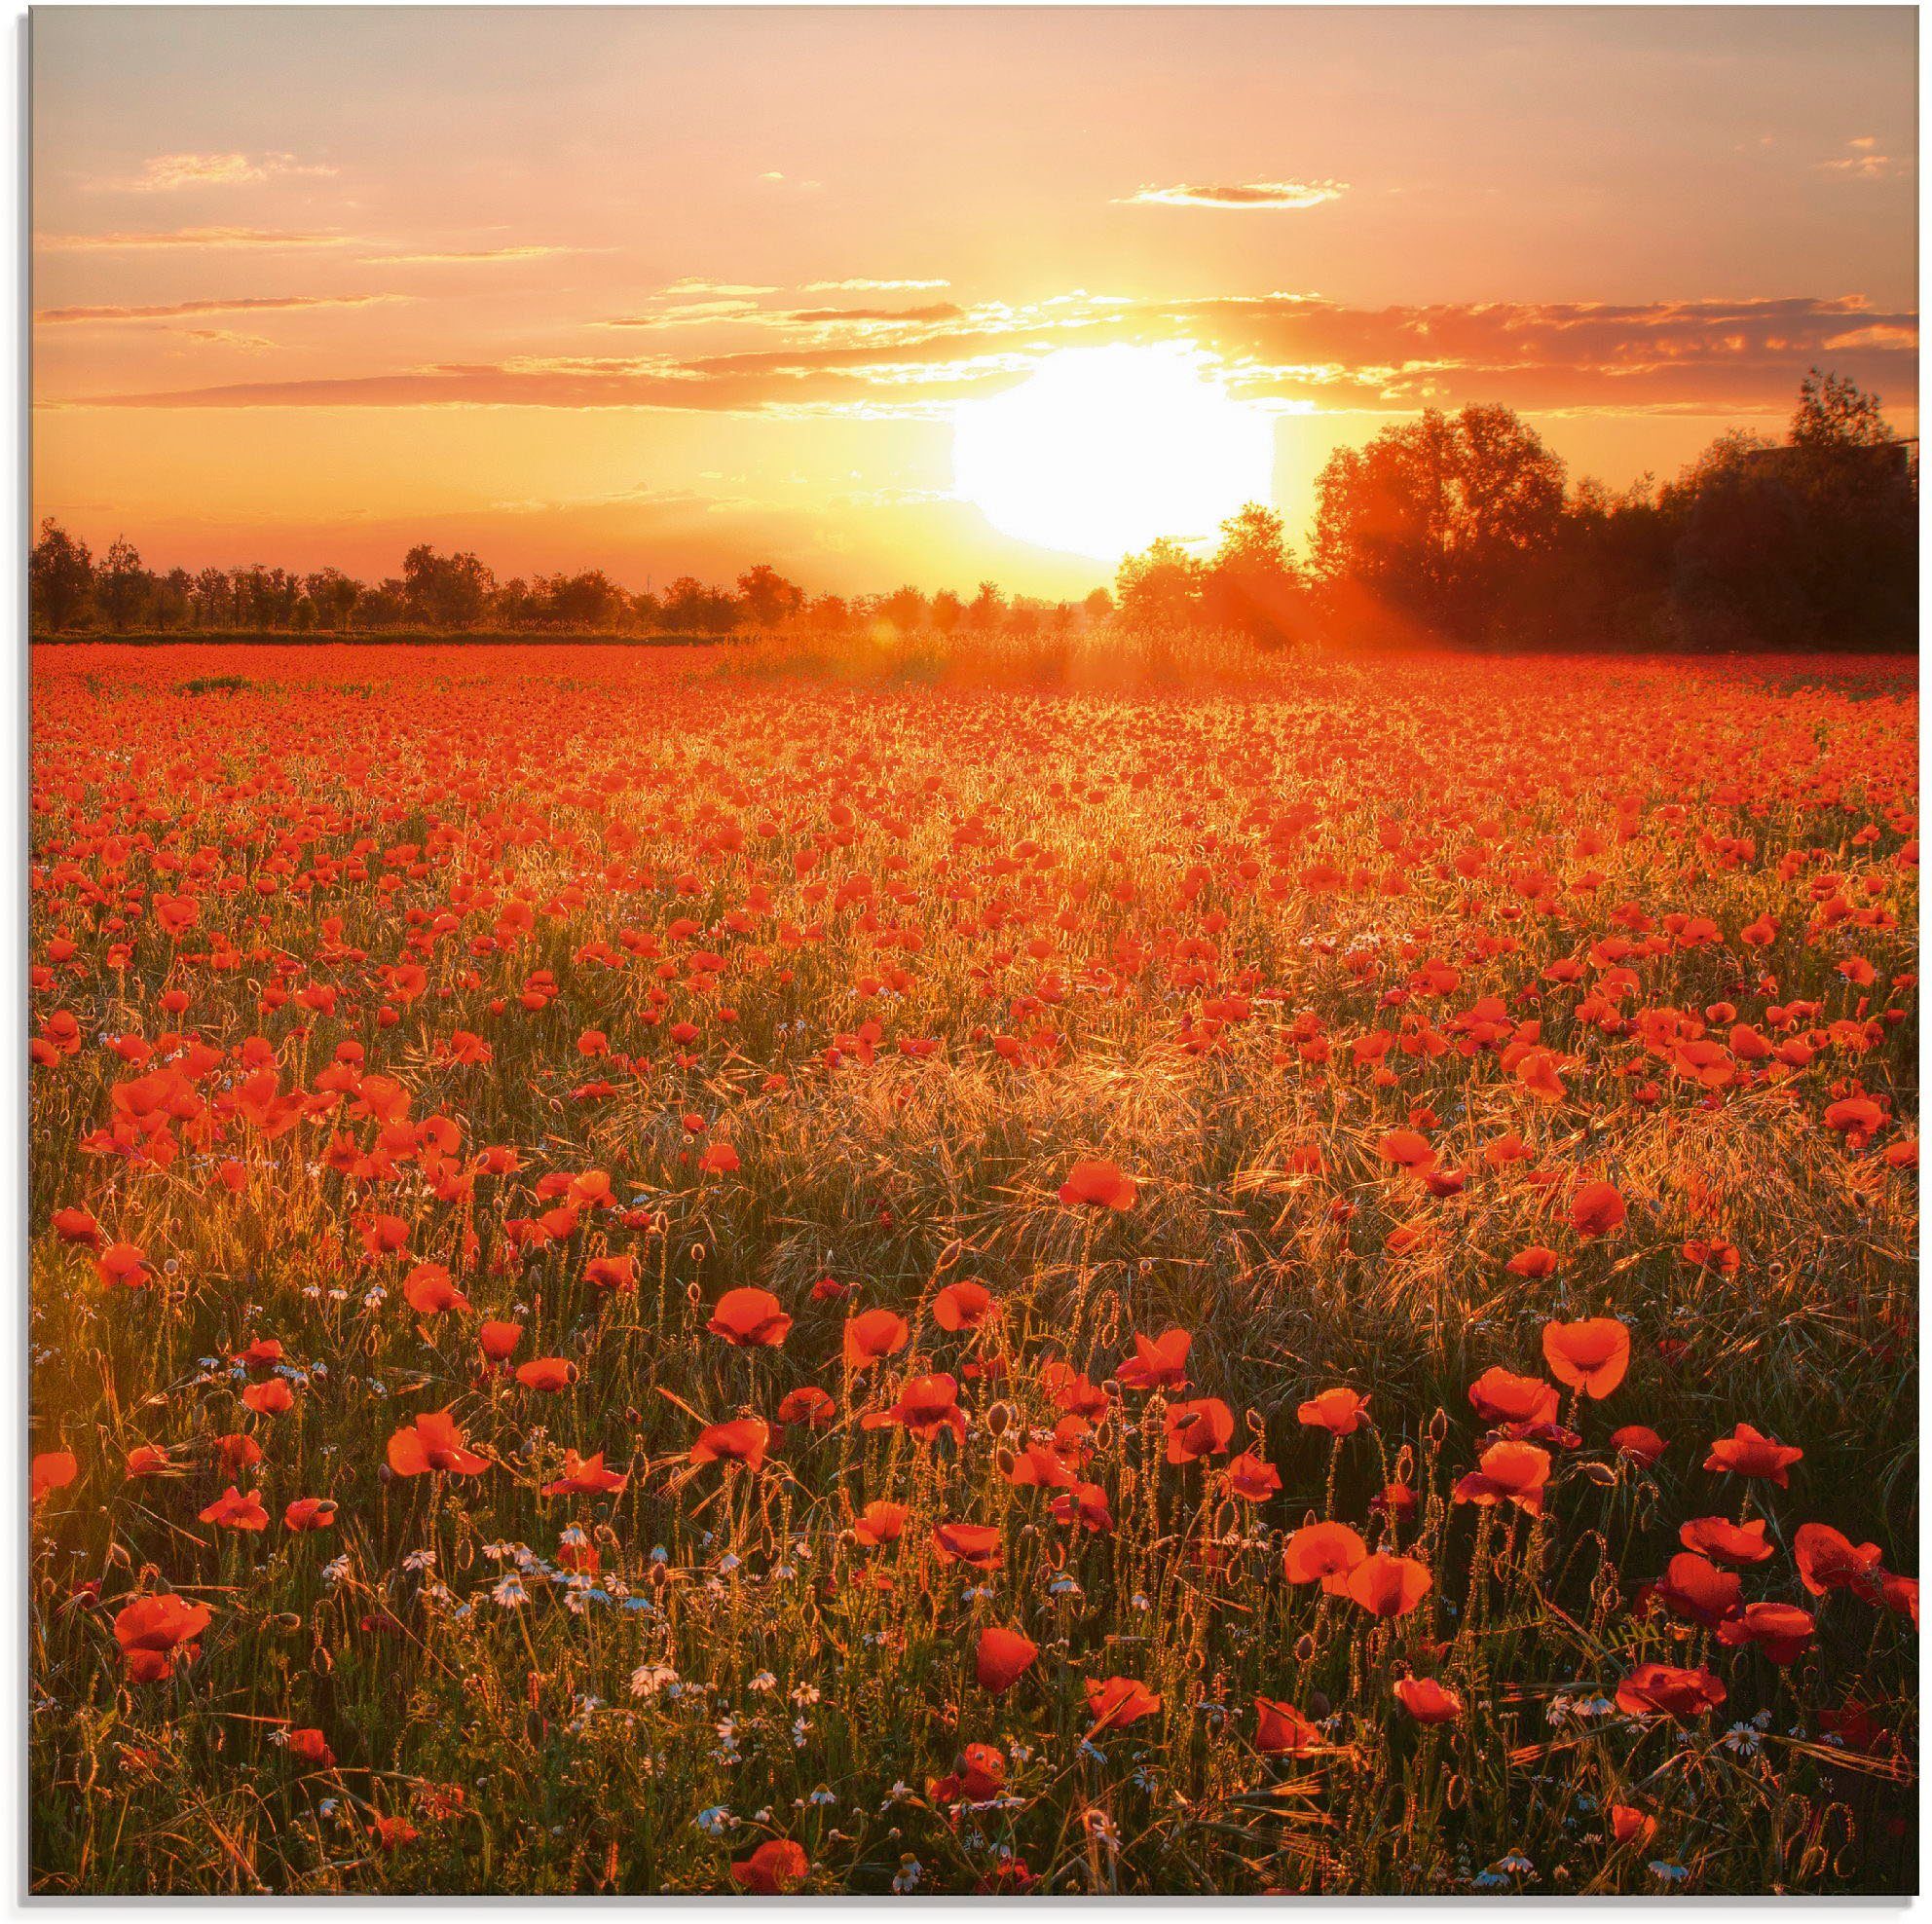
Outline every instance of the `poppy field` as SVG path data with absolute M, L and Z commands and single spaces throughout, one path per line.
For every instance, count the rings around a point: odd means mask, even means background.
M 1914 663 L 1862 658 L 1279 660 L 1245 684 L 1002 685 L 758 670 L 695 649 L 37 648 L 31 779 L 30 1884 L 39 1893 L 1890 1893 L 1916 1888 L 1917 852 Z

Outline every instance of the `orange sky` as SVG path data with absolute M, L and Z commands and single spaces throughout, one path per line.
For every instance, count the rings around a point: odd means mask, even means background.
M 97 545 L 126 532 L 154 565 L 269 561 L 393 574 L 409 541 L 474 547 L 503 574 L 597 565 L 634 586 L 687 571 L 722 579 L 765 557 L 815 590 L 998 580 L 1030 593 L 1084 591 L 1107 567 L 1015 541 L 952 495 L 949 414 L 1062 346 L 1193 341 L 1238 395 L 1276 411 L 1276 499 L 1298 532 L 1325 454 L 1422 405 L 1503 399 L 1523 410 L 1579 473 L 1672 473 L 1728 426 L 1776 432 L 1813 360 L 1876 387 L 1901 431 L 1916 432 L 1915 22 L 1912 9 L 379 10 L 49 8 L 33 14 L 35 502 Z

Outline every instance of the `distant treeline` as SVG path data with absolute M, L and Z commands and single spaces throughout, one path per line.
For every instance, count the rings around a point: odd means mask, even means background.
M 1332 456 L 1318 480 L 1318 506 L 1308 557 L 1295 558 L 1273 512 L 1251 505 L 1224 525 L 1219 551 L 1206 560 L 1166 539 L 1122 564 L 1117 588 L 1120 615 L 1133 626 L 1239 627 L 1260 641 L 1444 641 L 1471 647 L 1573 649 L 1784 648 L 1866 649 L 1913 647 L 1916 637 L 1916 444 L 1895 437 L 1875 396 L 1814 368 L 1781 442 L 1738 431 L 1722 436 L 1671 484 L 1646 478 L 1618 494 L 1588 478 L 1569 489 L 1564 464 L 1508 407 L 1471 406 L 1453 416 L 1432 410 Z
M 970 597 L 907 587 L 872 596 L 810 595 L 766 563 L 749 568 L 728 590 L 685 575 L 657 594 L 630 592 L 599 571 L 502 580 L 474 554 L 411 547 L 400 575 L 366 584 L 332 567 L 302 574 L 279 567 L 152 571 L 125 538 L 99 558 L 51 519 L 43 522 L 29 567 L 34 634 L 102 634 L 155 641 L 195 634 L 261 641 L 318 634 L 386 640 L 594 638 L 671 644 L 761 633 L 839 636 L 881 630 L 970 643 L 1063 636 L 1115 615 L 1132 629 L 1238 631 L 1264 645 L 1436 642 L 1494 648 L 1882 648 L 1913 646 L 1916 635 L 1916 444 L 1896 438 L 1874 395 L 1814 368 L 1781 442 L 1739 431 L 1722 436 L 1672 483 L 1647 477 L 1619 493 L 1587 478 L 1570 487 L 1562 462 L 1510 408 L 1473 405 L 1453 416 L 1432 410 L 1332 456 L 1318 480 L 1318 510 L 1307 556 L 1292 553 L 1280 515 L 1253 503 L 1227 522 L 1211 555 L 1166 538 L 1121 563 L 1114 594 L 1098 587 L 1078 604 L 1006 595 L 988 580 Z

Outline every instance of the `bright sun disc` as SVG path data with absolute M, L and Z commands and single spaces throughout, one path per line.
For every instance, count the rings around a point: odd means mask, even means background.
M 1202 537 L 1249 500 L 1267 501 L 1273 491 L 1272 421 L 1201 375 L 1197 354 L 1185 348 L 1112 347 L 1057 352 L 1021 386 L 991 400 L 965 403 L 956 412 L 953 450 L 956 494 L 979 506 L 995 528 L 1030 543 L 1114 561 L 1163 536 Z

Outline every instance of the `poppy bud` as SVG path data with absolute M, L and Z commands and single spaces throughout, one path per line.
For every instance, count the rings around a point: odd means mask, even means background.
M 989 1407 L 985 1413 L 985 1422 L 988 1433 L 995 1438 L 1002 1436 L 1013 1420 L 1013 1413 L 1009 1405 L 1004 1402 L 997 1402 Z M 1012 1467 L 1010 1459 L 1002 1464 L 1002 1473 L 1006 1473 Z
M 1428 1435 L 1432 1445 L 1439 1448 L 1446 1438 L 1449 1427 L 1449 1419 L 1446 1411 L 1439 1407 L 1428 1425 Z
M 1318 1688 L 1308 1692 L 1305 1700 L 1307 1716 L 1318 1723 L 1332 1715 L 1332 1704 L 1326 1693 Z
M 1294 1653 L 1298 1663 L 1304 1665 L 1313 1661 L 1317 1650 L 1316 1641 L 1311 1633 L 1304 1633 L 1297 1641 Z
M 1010 1480 L 1017 1465 L 1017 1455 L 1009 1448 L 1001 1447 L 995 1452 L 995 1462 L 1001 1476 Z

